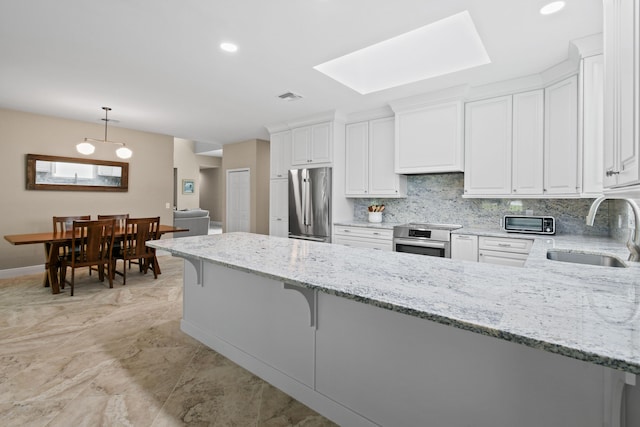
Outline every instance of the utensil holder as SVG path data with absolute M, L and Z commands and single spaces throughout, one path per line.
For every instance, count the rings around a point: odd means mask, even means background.
M 381 223 L 382 221 L 382 212 L 368 212 L 368 221 L 372 223 Z

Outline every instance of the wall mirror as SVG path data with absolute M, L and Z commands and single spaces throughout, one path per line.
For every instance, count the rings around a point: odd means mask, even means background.
M 82 191 L 115 191 L 124 192 L 128 191 L 128 168 L 129 164 L 124 162 L 108 161 L 80 158 L 62 157 L 45 155 L 27 154 L 27 180 L 26 189 L 31 190 Z

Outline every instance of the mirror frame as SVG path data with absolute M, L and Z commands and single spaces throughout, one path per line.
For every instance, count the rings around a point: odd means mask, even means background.
M 26 190 L 75 191 L 119 192 L 128 192 L 128 186 L 129 164 L 125 162 L 110 161 L 80 158 L 65 157 L 33 154 L 27 154 L 26 159 Z M 88 164 L 102 166 L 114 166 L 121 167 L 122 170 L 120 186 L 96 186 L 63 184 L 40 184 L 36 183 L 36 160 L 55 162 L 62 162 Z

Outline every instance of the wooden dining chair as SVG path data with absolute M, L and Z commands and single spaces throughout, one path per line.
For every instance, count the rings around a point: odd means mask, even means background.
M 98 215 L 98 219 L 115 219 L 115 226 L 117 230 L 124 230 L 126 226 L 126 221 L 130 216 L 129 213 L 125 214 Z M 114 251 L 120 247 L 122 243 L 122 239 L 116 238 L 114 241 Z M 131 265 L 129 263 L 129 268 Z M 91 275 L 91 270 L 90 273 Z
M 86 267 L 97 266 L 100 281 L 104 281 L 106 266 L 109 283 L 109 287 L 113 288 L 112 255 L 114 237 L 115 219 L 103 219 L 105 220 L 81 221 L 74 221 L 72 226 L 73 232 L 71 247 L 74 248 L 67 256 L 61 259 L 61 283 L 65 283 L 67 267 L 71 267 L 71 281 L 69 283 L 71 287 L 70 295 L 74 296 L 75 274 L 75 269 L 82 267 Z
M 71 230 L 73 225 L 73 221 L 90 220 L 90 215 L 83 215 L 79 216 L 53 216 L 53 233 L 64 233 Z
M 53 216 L 53 230 L 54 234 L 63 234 L 67 232 L 72 230 L 73 225 L 73 221 L 82 221 L 91 219 L 90 215 L 78 215 L 74 216 Z M 68 244 L 58 246 L 58 259 L 67 258 L 70 253 L 70 249 L 72 246 Z M 64 289 L 64 281 L 61 280 L 60 283 L 62 288 Z M 60 268 L 60 263 L 58 263 L 57 267 Z
M 120 214 L 106 215 L 102 215 L 98 214 L 98 219 L 114 219 L 115 221 L 115 225 L 116 229 L 123 229 L 126 225 L 126 219 L 130 218 L 129 217 L 129 214 Z
M 114 274 L 118 274 L 123 276 L 123 285 L 126 285 L 127 261 L 139 263 L 141 271 L 146 274 L 149 268 L 152 268 L 154 275 L 154 279 L 157 279 L 158 267 L 155 250 L 145 245 L 148 240 L 155 240 L 160 237 L 159 232 L 160 217 L 150 217 L 148 218 L 130 218 L 126 220 L 126 225 L 124 238 L 120 249 L 114 251 L 112 269 Z M 117 270 L 117 260 L 123 259 L 123 268 L 122 273 Z

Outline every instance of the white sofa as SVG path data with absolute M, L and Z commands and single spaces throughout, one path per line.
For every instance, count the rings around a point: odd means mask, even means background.
M 186 228 L 190 230 L 186 232 L 177 233 L 173 236 L 176 238 L 199 235 L 207 235 L 209 231 L 209 226 L 210 220 L 209 211 L 197 208 L 197 209 L 178 210 L 174 212 L 173 225 L 176 227 Z

